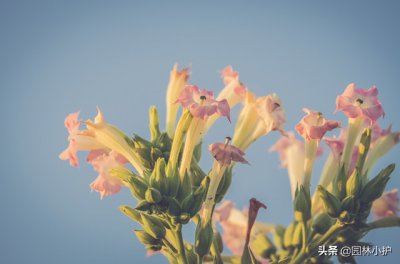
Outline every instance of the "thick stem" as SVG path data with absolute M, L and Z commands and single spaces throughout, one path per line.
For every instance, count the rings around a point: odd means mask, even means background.
M 178 244 L 178 260 L 180 264 L 189 264 L 187 259 L 186 254 L 184 243 L 182 235 L 182 225 L 180 224 L 178 224 L 175 230 L 175 237 L 176 241 Z

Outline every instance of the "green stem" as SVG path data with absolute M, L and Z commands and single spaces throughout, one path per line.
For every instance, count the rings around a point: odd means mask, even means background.
M 187 258 L 186 255 L 185 248 L 182 235 L 182 225 L 180 224 L 179 224 L 176 226 L 175 233 L 176 242 L 178 243 L 178 260 L 180 264 L 188 264 Z
M 301 252 L 295 259 L 290 262 L 290 264 L 302 264 L 308 258 L 317 250 L 318 246 L 323 245 L 340 231 L 342 230 L 343 226 L 338 223 L 336 223 L 315 243 L 313 243 L 313 246 L 308 251 L 306 246 Z
M 382 219 L 370 223 L 367 225 L 369 226 L 362 230 L 366 231 L 369 231 L 380 228 L 384 228 L 400 226 L 400 217 L 394 216 L 390 216 L 392 217 L 386 217 Z

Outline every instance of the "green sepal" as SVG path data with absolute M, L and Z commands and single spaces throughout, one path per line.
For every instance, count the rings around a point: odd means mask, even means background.
M 156 238 L 160 239 L 165 237 L 166 231 L 165 227 L 163 222 L 156 217 L 142 213 L 141 216 L 143 224 L 144 225 L 142 225 L 145 231 L 155 238 Z
M 339 200 L 334 195 L 329 192 L 323 187 L 320 185 L 318 185 L 317 190 L 320 196 L 324 203 L 325 209 L 329 216 L 336 218 L 339 216 L 341 209 L 341 204 Z

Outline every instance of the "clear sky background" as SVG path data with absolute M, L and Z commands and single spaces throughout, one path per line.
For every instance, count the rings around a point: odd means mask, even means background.
M 377 86 L 387 116 L 380 122 L 384 127 L 393 122 L 393 130 L 400 130 L 399 105 L 400 61 L 400 6 L 397 1 L 207 1 L 197 2 L 149 1 L 0 1 L 0 114 L 1 119 L 0 180 L 0 263 L 73 263 L 77 264 L 96 263 L 166 263 L 162 255 L 146 259 L 144 249 L 131 231 L 136 225 L 118 211 L 118 204 L 136 204 L 125 189 L 121 194 L 100 200 L 98 193 L 90 193 L 89 184 L 97 175 L 81 156 L 81 169 L 75 169 L 58 159 L 58 155 L 66 146 L 66 131 L 62 123 L 68 113 L 80 110 L 82 118 L 93 118 L 99 104 L 108 121 L 129 134 L 136 133 L 148 137 L 147 111 L 150 105 L 157 105 L 164 120 L 165 92 L 171 68 L 176 61 L 183 65 L 192 64 L 192 83 L 218 92 L 223 86 L 217 71 L 230 64 L 239 71 L 241 78 L 258 96 L 278 92 L 289 118 L 285 128 L 291 130 L 302 116 L 302 106 L 322 111 L 328 117 L 347 123 L 342 113 L 334 114 L 336 96 L 352 81 L 362 87 Z M 273 223 L 289 224 L 293 216 L 287 172 L 280 168 L 277 154 L 268 152 L 269 147 L 279 138 L 274 132 L 250 148 L 247 154 L 251 166 L 238 166 L 228 197 L 242 208 L 252 196 L 268 204 L 268 210 L 260 212 L 260 219 Z M 371 233 L 366 239 L 379 246 L 393 246 L 393 253 L 386 257 L 360 259 L 360 263 L 396 263 L 400 256 L 399 228 Z M 221 119 L 206 137 L 206 145 L 232 134 L 234 126 Z M 393 162 L 400 163 L 398 147 L 377 164 L 381 167 Z M 400 187 L 400 170 L 396 169 L 387 189 Z M 204 150 L 203 165 L 207 168 L 211 163 L 211 159 Z M 319 172 L 322 164 L 320 159 L 315 172 Z M 187 240 L 193 240 L 189 231 Z

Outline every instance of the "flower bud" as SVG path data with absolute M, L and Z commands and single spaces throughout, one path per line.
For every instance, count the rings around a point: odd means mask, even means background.
M 151 209 L 151 204 L 148 202 L 144 200 L 143 200 L 139 202 L 135 208 L 136 210 L 143 211 L 147 211 Z
M 186 172 L 184 176 L 181 179 L 179 188 L 178 193 L 178 199 L 179 201 L 183 201 L 192 190 L 191 182 L 189 176 L 187 172 Z
M 149 188 L 146 192 L 145 194 L 145 198 L 147 202 L 152 203 L 157 203 L 161 201 L 162 200 L 162 196 L 160 192 L 156 189 L 154 188 Z
M 143 224 L 141 216 L 141 213 L 137 211 L 137 210 L 130 207 L 126 205 L 123 205 L 119 206 L 119 208 L 120 212 L 121 211 L 130 218 L 135 221 L 141 224 Z
M 174 197 L 176 197 L 180 186 L 180 180 L 179 173 L 177 168 L 176 166 L 174 170 L 171 166 L 167 166 L 166 171 L 167 182 L 168 188 L 167 187 L 168 193 L 167 191 L 167 196 Z
M 370 147 L 371 139 L 371 128 L 366 128 L 363 133 L 361 137 L 360 142 L 358 147 L 358 151 L 359 153 L 356 165 L 356 167 L 360 172 L 360 174 L 363 170 L 364 164 Z
M 145 245 L 157 245 L 161 243 L 160 241 L 149 234 L 146 231 L 142 230 L 134 230 L 134 232 L 140 242 Z
M 346 185 L 346 193 L 349 197 L 351 195 L 356 196 L 360 193 L 362 186 L 362 177 L 358 168 L 356 168 L 351 175 L 347 180 Z
M 304 222 L 308 221 L 311 217 L 311 201 L 309 196 L 303 185 L 301 185 L 296 193 L 296 195 L 294 201 L 294 209 L 295 211 L 294 216 L 295 220 L 300 222 Z
M 145 193 L 148 187 L 148 186 L 144 179 L 140 176 L 136 175 L 133 173 L 128 169 L 124 167 L 120 167 L 118 168 L 114 168 L 110 170 L 110 175 L 114 177 L 117 177 L 123 181 L 126 186 L 130 189 L 131 193 L 136 199 L 141 200 L 145 198 Z
M 158 138 L 155 143 L 163 153 L 168 152 L 170 152 L 171 148 L 171 144 L 172 144 L 171 140 L 168 135 L 167 133 L 163 132 Z
M 359 202 L 354 195 L 353 195 L 346 197 L 342 202 L 342 207 L 341 205 L 342 210 L 344 210 L 352 213 L 357 211 L 357 207 L 359 207 Z
M 169 215 L 174 216 L 179 216 L 181 213 L 181 206 L 178 201 L 175 198 L 169 197 L 164 198 L 168 201 L 168 211 Z
M 221 253 L 223 252 L 223 243 L 222 238 L 219 232 L 215 230 L 214 231 L 214 244 L 215 242 L 218 248 L 220 254 Z
M 159 122 L 159 118 L 157 109 L 155 106 L 151 106 L 149 110 L 149 126 L 151 138 L 151 141 L 154 142 L 160 135 Z
M 338 217 L 341 209 L 341 205 L 339 200 L 332 194 L 325 189 L 325 188 L 320 185 L 318 185 L 317 190 L 318 191 L 320 196 L 324 203 L 325 209 L 329 216 L 336 218 Z
M 387 183 L 390 178 L 390 175 L 393 171 L 395 167 L 395 164 L 391 164 L 384 169 L 379 172 L 379 174 L 368 182 L 366 184 L 362 190 L 360 196 L 361 201 L 364 203 L 371 203 L 382 195 L 384 190 Z
M 166 231 L 163 222 L 157 218 L 153 216 L 142 213 L 141 216 L 144 230 L 152 236 L 152 237 L 160 239 L 165 237 Z
M 213 231 L 211 226 L 211 222 L 208 222 L 204 224 L 200 222 L 197 226 L 195 238 L 195 250 L 197 254 L 201 257 L 202 257 L 209 253 L 213 238 Z
M 185 212 L 190 212 L 190 211 L 194 204 L 194 195 L 195 194 L 191 193 L 182 201 L 182 211 Z
M 188 209 L 188 213 L 189 213 L 191 217 L 195 216 L 200 210 L 205 198 L 208 188 L 210 182 L 210 178 L 209 177 L 205 177 L 200 186 L 194 191 L 193 196 L 193 202 L 192 206 Z
M 163 158 L 163 154 L 160 149 L 159 149 L 155 147 L 151 147 L 150 150 L 150 157 L 151 161 L 154 165 L 154 167 L 156 162 L 159 158 Z
M 164 159 L 162 158 L 161 158 L 157 160 L 152 173 L 150 177 L 150 186 L 160 191 L 161 195 L 165 195 L 167 192 L 168 185 L 165 170 L 166 164 Z

